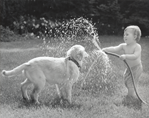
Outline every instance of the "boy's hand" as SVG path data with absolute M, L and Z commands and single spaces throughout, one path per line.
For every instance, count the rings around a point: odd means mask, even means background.
M 106 48 L 102 48 L 102 51 L 105 52 L 106 52 Z
M 125 56 L 124 54 L 120 56 L 120 59 L 125 60 L 126 58 L 126 54 Z
M 92 41 L 95 46 L 100 50 L 102 49 L 100 48 L 98 42 L 97 44 L 97 40 L 99 43 L 98 39 L 94 38 L 93 39 Z

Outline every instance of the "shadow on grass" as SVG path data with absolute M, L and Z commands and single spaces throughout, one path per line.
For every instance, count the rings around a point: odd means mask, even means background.
M 141 101 L 138 99 L 133 97 L 125 96 L 124 96 L 121 101 L 120 101 L 113 103 L 117 106 L 122 106 L 126 107 L 130 109 L 138 110 L 142 110 L 142 105 L 143 105 L 142 101 Z
M 75 109 L 81 109 L 79 108 L 83 105 L 79 104 L 73 103 L 70 104 L 67 99 L 57 97 L 51 101 L 50 104 L 48 103 L 44 105 L 50 106 L 49 105 L 53 107 L 51 108 L 59 108 L 57 107 L 62 108 Z
M 127 107 L 130 108 L 132 108 L 136 110 L 142 110 L 142 103 L 143 105 L 142 101 L 139 100 L 139 99 L 127 96 L 125 96 L 122 101 L 122 104 Z
M 42 102 L 39 104 L 35 104 L 34 102 L 30 101 L 26 101 L 22 99 L 19 104 L 18 107 L 19 108 L 25 108 L 23 107 L 30 108 L 37 108 L 37 109 L 41 107 L 46 107 L 44 106 L 51 108 L 55 108 L 70 109 L 80 109 L 82 105 L 81 104 L 73 103 L 69 104 L 71 103 L 67 102 L 69 101 L 63 98 L 62 98 L 57 97 L 53 99 L 48 102 L 46 102 L 42 103 Z

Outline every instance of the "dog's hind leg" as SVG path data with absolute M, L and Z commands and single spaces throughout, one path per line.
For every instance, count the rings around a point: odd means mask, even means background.
M 29 79 L 26 79 L 25 81 L 21 83 L 21 90 L 23 99 L 27 101 L 29 100 L 29 97 L 27 93 L 27 89 L 28 87 L 31 83 Z
M 45 85 L 46 81 L 44 77 L 41 78 L 43 79 L 39 79 L 41 80 L 35 83 L 34 84 L 34 88 L 31 95 L 31 99 L 36 103 L 34 104 L 40 104 L 40 101 L 39 103 L 38 98 L 40 93 L 43 89 Z M 40 77 L 39 76 L 39 78 L 40 78 Z
M 40 102 L 38 100 L 39 95 L 40 91 L 40 88 L 36 85 L 34 85 L 34 88 L 32 92 L 31 97 L 32 102 L 35 102 L 35 104 L 40 104 Z

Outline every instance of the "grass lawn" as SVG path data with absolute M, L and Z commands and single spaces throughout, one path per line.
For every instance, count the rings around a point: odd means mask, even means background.
M 123 72 L 125 68 L 123 62 L 115 57 L 109 56 L 112 64 L 112 74 L 108 75 L 104 75 L 100 72 L 104 67 L 100 61 L 97 68 L 90 72 L 90 77 L 95 79 L 91 85 L 96 85 L 84 88 L 86 89 L 81 88 L 80 85 L 81 81 L 75 84 L 73 88 L 72 105 L 67 106 L 54 103 L 56 96 L 56 91 L 54 86 L 49 86 L 48 83 L 38 99 L 41 101 L 41 105 L 38 106 L 33 104 L 26 103 L 22 100 L 20 88 L 20 83 L 25 79 L 22 75 L 14 76 L 16 77 L 5 78 L 0 75 L 0 118 L 71 118 L 132 118 L 149 118 L 149 105 L 142 104 L 142 109 L 136 109 L 121 105 L 114 104 L 122 100 L 124 95 L 127 93 L 126 89 L 124 85 L 123 77 Z M 59 57 L 64 56 L 66 51 L 74 44 L 80 44 L 84 46 L 89 54 L 91 55 L 92 50 L 96 48 L 91 43 L 81 42 L 67 42 L 59 44 L 60 43 L 52 43 L 47 45 L 43 45 L 41 40 L 33 40 L 29 41 L 4 42 L 0 42 L 0 72 L 3 69 L 11 69 L 35 57 L 42 56 L 52 56 Z M 139 42 L 142 46 L 142 60 L 144 71 L 140 79 L 138 89 L 139 94 L 144 100 L 149 102 L 149 60 L 148 62 L 149 54 L 149 40 L 144 38 Z M 116 45 L 123 42 L 122 37 L 114 36 L 101 36 L 100 39 L 102 47 Z M 79 79 L 84 78 L 89 68 L 85 68 Z M 93 62 L 89 61 L 85 63 L 89 66 Z M 32 91 L 32 85 L 29 89 L 29 93 Z M 97 78 L 96 74 L 101 77 Z M 98 81 L 98 84 L 94 83 Z

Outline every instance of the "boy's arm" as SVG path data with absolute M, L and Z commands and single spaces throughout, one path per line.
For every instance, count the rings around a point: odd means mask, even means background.
M 125 54 L 120 56 L 120 58 L 125 59 L 135 60 L 136 59 L 141 55 L 141 46 L 139 45 L 137 45 L 133 54 Z
M 112 53 L 118 52 L 122 50 L 123 50 L 123 46 L 126 44 L 123 43 L 121 44 L 117 45 L 119 46 L 114 46 L 103 48 L 102 51 L 109 52 L 114 52 Z
M 93 38 L 93 40 L 92 41 L 95 46 L 100 50 L 102 49 L 100 48 L 98 43 L 97 42 L 101 43 L 98 41 L 98 38 Z

